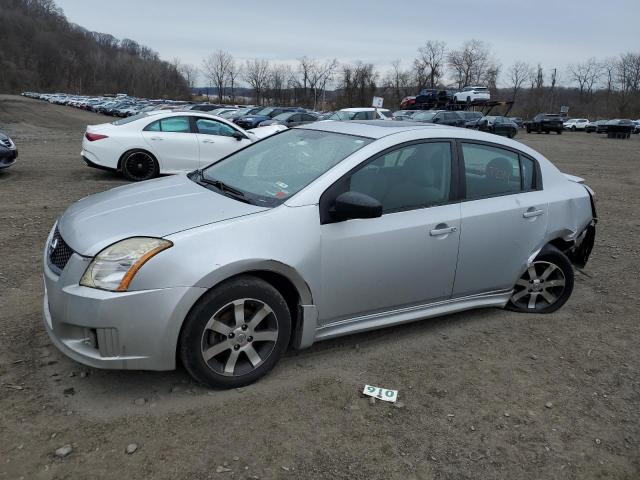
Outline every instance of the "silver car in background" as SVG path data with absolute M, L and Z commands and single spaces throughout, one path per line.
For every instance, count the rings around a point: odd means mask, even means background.
M 267 373 L 289 347 L 302 349 L 320 340 L 480 307 L 504 307 L 521 312 L 550 313 L 562 306 L 573 292 L 573 264 L 584 267 L 594 245 L 596 215 L 593 193 L 579 178 L 563 174 L 540 153 L 515 141 L 472 130 L 394 121 L 325 121 L 291 129 L 255 143 L 200 171 L 121 187 L 85 198 L 70 207 L 52 228 L 43 254 L 45 287 L 44 312 L 46 330 L 57 347 L 73 359 L 98 368 L 170 370 L 179 359 L 194 378 L 214 388 L 232 388 L 251 383 Z

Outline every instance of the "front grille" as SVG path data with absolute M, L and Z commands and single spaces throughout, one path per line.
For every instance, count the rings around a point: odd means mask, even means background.
M 49 259 L 52 265 L 54 265 L 58 270 L 62 271 L 73 254 L 74 252 L 66 243 L 62 238 L 57 227 L 56 228 L 49 247 Z

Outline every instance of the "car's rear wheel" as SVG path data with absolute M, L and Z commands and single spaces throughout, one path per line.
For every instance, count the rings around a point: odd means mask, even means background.
M 143 150 L 135 150 L 126 153 L 122 159 L 121 164 L 121 169 L 122 173 L 128 180 L 137 182 L 151 179 L 155 177 L 159 174 L 159 166 L 157 160 L 150 153 Z
M 236 388 L 252 383 L 268 373 L 287 350 L 291 329 L 291 317 L 286 301 L 278 291 L 267 282 L 252 276 L 241 276 L 223 284 L 208 292 L 194 307 L 185 321 L 180 341 L 180 357 L 187 371 L 199 382 L 215 388 Z
M 516 283 L 512 296 L 507 306 L 511 310 L 530 313 L 552 313 L 565 304 L 572 292 L 574 284 L 574 271 L 569 259 L 555 247 L 547 246 L 532 263 Z

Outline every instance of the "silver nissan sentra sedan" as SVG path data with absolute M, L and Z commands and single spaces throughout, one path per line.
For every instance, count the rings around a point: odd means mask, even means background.
M 596 218 L 594 193 L 577 177 L 563 174 L 541 154 L 513 140 L 466 129 L 392 121 L 333 122 L 324 121 L 285 131 L 244 148 L 202 170 L 121 187 L 85 198 L 72 205 L 53 226 L 44 251 L 44 325 L 54 344 L 72 359 L 97 368 L 169 370 L 180 360 L 195 379 L 214 388 L 231 388 L 251 383 L 269 372 L 288 347 L 299 349 L 325 339 L 480 307 L 497 307 L 540 314 L 553 312 L 568 300 L 574 285 L 573 264 L 584 268 L 594 243 Z

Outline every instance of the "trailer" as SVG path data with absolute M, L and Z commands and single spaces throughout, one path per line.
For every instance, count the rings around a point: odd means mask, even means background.
M 490 115 L 494 109 L 500 108 L 503 110 L 494 115 L 508 116 L 513 106 L 514 102 L 501 100 L 500 101 L 492 100 L 487 100 L 467 102 L 459 102 L 448 100 L 446 102 L 440 101 L 436 101 L 425 103 L 413 103 L 408 105 L 403 109 L 412 110 L 437 110 L 460 111 L 476 111 L 480 112 L 485 116 Z

